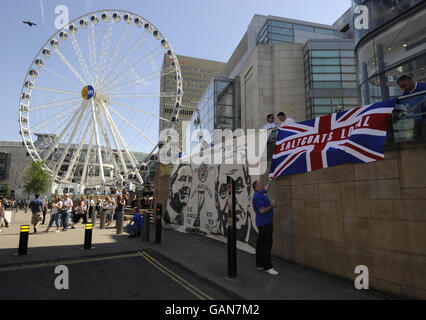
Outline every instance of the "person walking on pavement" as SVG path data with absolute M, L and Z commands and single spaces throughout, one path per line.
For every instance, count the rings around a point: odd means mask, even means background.
M 51 211 L 51 213 L 49 223 L 47 229 L 44 231 L 48 234 L 49 230 L 53 224 L 53 222 L 55 222 L 57 230 L 55 231 L 58 232 L 60 231 L 60 213 L 62 209 L 63 204 L 59 196 L 55 196 L 55 200 L 54 201 L 51 205 L 52 206 Z
M 3 205 L 2 201 L 0 201 L 0 232 L 2 232 L 2 227 L 5 216 L 5 209 Z
M 48 202 L 46 197 L 45 196 L 43 200 L 44 206 L 42 211 L 43 215 L 43 219 L 41 224 L 43 225 L 45 224 L 45 220 L 47 212 L 48 206 Z
M 64 197 L 61 217 L 62 219 L 62 223 L 63 227 L 62 231 L 67 231 L 68 229 L 69 221 L 72 211 L 73 206 L 73 202 L 72 199 L 69 198 L 68 194 L 65 194 Z
M 89 207 L 88 208 L 88 217 L 91 218 L 92 218 L 93 211 L 95 208 L 95 203 L 92 197 L 90 197 L 88 203 Z
M 38 194 L 36 194 L 34 199 L 30 202 L 29 207 L 31 208 L 32 214 L 31 223 L 34 227 L 34 233 L 37 233 L 37 227 L 39 226 L 43 219 L 41 215 L 44 207 L 44 205 L 43 201 L 39 198 L 41 196 Z
M 273 242 L 273 210 L 276 206 L 276 203 L 271 203 L 266 194 L 271 181 L 264 186 L 260 180 L 258 180 L 253 183 L 253 188 L 255 192 L 253 196 L 252 202 L 256 215 L 256 224 L 259 230 L 256 248 L 256 265 L 258 270 L 262 270 L 271 275 L 277 275 L 280 273 L 272 267 L 271 250 Z

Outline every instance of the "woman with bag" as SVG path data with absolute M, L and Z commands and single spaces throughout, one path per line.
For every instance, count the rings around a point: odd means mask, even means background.
M 108 226 L 112 224 L 112 216 L 115 208 L 115 204 L 111 199 L 109 196 L 103 206 L 103 209 L 106 210 L 106 226 Z
M 54 221 L 55 223 L 57 228 L 56 232 L 59 232 L 60 230 L 60 216 L 63 204 L 59 196 L 55 196 L 55 200 L 54 201 L 51 205 L 52 209 L 51 210 L 50 220 L 47 228 L 44 232 L 48 233 L 50 228 L 53 224 Z

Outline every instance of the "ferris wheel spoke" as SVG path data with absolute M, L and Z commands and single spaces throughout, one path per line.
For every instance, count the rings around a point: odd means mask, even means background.
M 56 93 L 60 93 L 69 95 L 73 95 L 80 96 L 80 93 L 78 92 L 67 91 L 56 89 L 49 88 L 37 87 L 32 87 L 32 90 L 37 90 L 51 92 Z
M 74 113 L 73 117 L 69 120 L 60 134 L 54 140 L 50 147 L 42 158 L 44 161 L 48 161 L 47 160 L 59 143 L 63 137 L 64 135 L 69 129 L 72 123 L 76 120 L 78 116 L 81 116 L 84 109 L 87 105 L 87 101 L 83 101 L 80 106 Z
M 81 86 L 77 85 L 64 77 L 51 70 L 45 66 L 44 66 L 42 70 L 46 70 L 47 71 L 56 77 L 63 80 L 64 81 L 70 84 L 76 88 L 79 89 L 81 89 Z
M 99 118 L 99 122 L 102 134 L 108 151 L 112 156 L 112 160 L 113 164 L 116 169 L 116 172 L 114 172 L 115 176 L 121 180 L 123 179 L 123 178 L 120 173 L 119 167 L 116 161 L 114 154 L 113 149 L 111 145 L 110 141 L 108 137 L 107 131 L 104 124 L 102 115 Z
M 164 48 L 162 46 L 158 46 L 153 50 L 140 59 L 132 65 L 127 67 L 127 70 L 133 70 L 134 72 L 138 71 L 143 68 L 143 67 L 154 59 L 162 53 L 164 52 Z M 114 79 L 113 79 L 108 82 L 104 81 L 101 85 L 101 89 L 114 82 L 117 82 L 121 77 L 129 75 L 125 72 L 126 70 L 120 74 Z M 144 64 L 140 65 L 139 64 L 143 62 L 143 63 Z M 137 68 L 135 67 L 138 66 Z
M 148 33 L 142 33 L 139 37 L 131 46 L 127 51 L 122 57 L 119 62 L 112 67 L 110 73 L 109 71 L 109 75 L 113 75 L 115 70 L 124 62 L 124 67 L 122 67 L 116 75 L 126 71 L 127 68 L 126 65 L 134 56 L 138 51 L 145 43 L 148 39 L 149 37 Z M 145 39 L 141 42 L 140 41 L 145 35 Z M 109 77 L 104 80 L 106 81 Z M 129 53 L 131 53 L 130 57 Z
M 107 87 L 103 89 L 104 93 L 114 89 L 121 88 L 121 89 L 135 86 L 142 85 L 151 81 L 157 78 L 168 75 L 175 72 L 174 68 L 170 67 L 161 72 L 162 71 L 157 71 L 146 75 L 142 77 L 135 78 L 133 79 L 117 85 L 113 87 Z
M 172 92 L 160 92 L 159 93 L 155 93 L 135 94 L 118 94 L 114 93 L 109 95 L 110 97 L 121 98 L 152 98 L 156 97 L 165 98 L 172 98 L 176 97 L 176 93 Z
M 67 181 L 76 164 L 76 162 L 80 159 L 81 153 L 82 148 L 85 140 L 89 131 L 92 126 L 89 123 L 86 128 L 81 139 L 79 139 L 80 141 L 79 145 L 77 149 L 73 154 L 73 156 L 70 162 L 66 173 L 64 177 L 64 180 Z M 91 115 L 89 112 L 89 116 L 91 119 Z
M 100 54 L 99 63 L 98 67 L 99 73 L 103 73 L 106 66 L 107 54 L 109 50 L 112 36 L 113 25 L 115 25 L 111 19 L 107 24 L 106 28 L 105 28 Z M 97 86 L 99 82 L 100 78 L 98 78 L 96 83 L 95 85 Z
M 32 112 L 33 112 L 45 109 L 60 106 L 58 107 L 69 105 L 67 104 L 72 104 L 77 105 L 80 100 L 81 102 L 81 98 L 74 98 L 72 99 L 59 101 L 51 102 L 43 104 L 36 105 L 32 106 L 29 107 L 29 111 Z
M 75 69 L 65 57 L 59 50 L 57 47 L 54 51 L 56 52 L 62 61 L 68 68 L 79 80 L 82 84 L 84 86 L 86 85 L 85 81 Z
M 130 32 L 130 24 L 126 24 L 126 25 L 120 35 L 116 44 L 115 44 L 107 64 L 105 65 L 106 67 L 103 71 L 100 81 L 101 86 L 102 82 L 108 79 L 111 73 L 111 68 L 105 76 L 106 69 L 110 66 L 110 62 L 115 62 L 118 60 L 122 49 L 123 49 L 123 45 L 129 36 Z M 113 61 L 111 61 L 110 57 L 111 59 L 112 57 Z
M 92 78 L 92 83 L 97 83 L 98 79 L 97 58 L 96 52 L 96 48 L 95 29 L 94 31 L 95 26 L 92 22 L 90 30 L 88 33 L 88 41 L 89 55 L 90 67 Z
M 110 100 L 110 104 L 114 104 L 114 105 L 126 108 L 143 114 L 148 115 L 154 118 L 162 120 L 168 122 L 170 122 L 170 120 L 162 117 L 155 114 L 144 111 L 135 107 L 129 106 L 112 100 L 111 102 Z
M 45 128 L 55 121 L 58 120 L 66 118 L 69 114 L 71 114 L 77 110 L 75 109 L 78 105 L 78 103 L 75 103 L 75 104 L 69 107 L 68 110 L 61 110 L 58 112 L 42 121 L 43 122 L 38 123 L 31 128 L 34 132 Z M 62 126 L 64 125 L 60 125 L 60 127 Z
M 76 124 L 75 124 L 68 140 L 68 142 L 62 154 L 60 159 L 54 172 L 54 178 L 57 178 L 59 170 L 61 170 L 61 168 L 70 148 L 72 142 L 79 127 L 82 120 L 85 109 L 86 108 L 82 108 L 79 114 Z M 87 107 L 87 102 L 86 105 Z
M 143 180 L 139 173 L 138 167 L 132 156 L 130 152 L 127 144 L 123 138 L 121 134 L 117 128 L 109 112 L 109 109 L 113 110 L 110 108 L 108 108 L 103 104 L 105 114 L 107 115 L 109 122 L 109 124 L 118 136 L 119 139 L 124 149 L 126 154 L 130 161 L 131 165 L 137 176 L 141 184 L 142 182 L 143 184 Z
M 86 61 L 82 53 L 77 39 L 74 33 L 72 33 L 71 36 L 71 40 L 73 47 L 75 53 L 79 62 L 81 68 L 85 76 L 87 82 L 88 81 L 92 81 L 92 78 L 87 66 Z
M 156 143 L 150 138 L 140 130 L 132 123 L 129 121 L 124 117 L 116 111 L 110 106 L 108 108 L 121 119 L 125 122 L 148 141 L 153 145 L 156 145 Z

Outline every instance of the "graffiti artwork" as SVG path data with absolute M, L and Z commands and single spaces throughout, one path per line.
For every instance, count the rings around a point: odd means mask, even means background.
M 252 208 L 251 199 L 253 191 L 251 187 L 252 180 L 245 165 L 208 165 L 203 163 L 199 165 L 181 164 L 175 166 L 171 175 L 167 208 L 164 219 L 165 226 L 181 232 L 196 232 L 226 242 L 227 232 L 228 211 L 227 192 L 227 177 L 234 179 L 236 187 L 236 212 L 237 246 L 241 249 L 254 254 L 257 235 L 257 228 L 255 222 L 255 214 Z

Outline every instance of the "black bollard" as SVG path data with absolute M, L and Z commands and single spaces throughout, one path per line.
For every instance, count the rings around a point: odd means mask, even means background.
M 155 218 L 156 224 L 156 230 L 155 243 L 161 243 L 162 222 L 162 206 L 159 202 L 157 205 L 156 214 L 156 220 Z
M 102 210 L 101 208 L 100 217 L 100 229 L 105 229 L 106 219 L 106 210 Z
M 236 234 L 236 203 L 235 186 L 235 182 L 232 178 L 228 176 L 227 178 L 228 190 L 228 223 L 227 230 L 228 252 L 228 278 L 235 278 L 237 275 L 237 267 Z
M 87 250 L 92 248 L 92 233 L 93 225 L 91 224 L 86 224 L 85 227 L 85 234 L 84 245 L 84 249 Z
M 18 255 L 26 255 L 27 253 L 28 246 L 29 230 L 30 226 L 28 225 L 21 225 L 20 232 L 19 244 Z
M 145 209 L 143 216 L 143 222 L 142 241 L 144 242 L 149 242 L 150 238 L 150 213 L 146 210 Z
M 123 224 L 124 212 L 122 211 L 118 211 L 116 214 L 116 234 L 122 234 L 123 230 Z
M 97 226 L 96 225 L 97 219 L 97 215 L 96 210 L 92 210 L 91 220 L 92 222 L 93 227 Z

